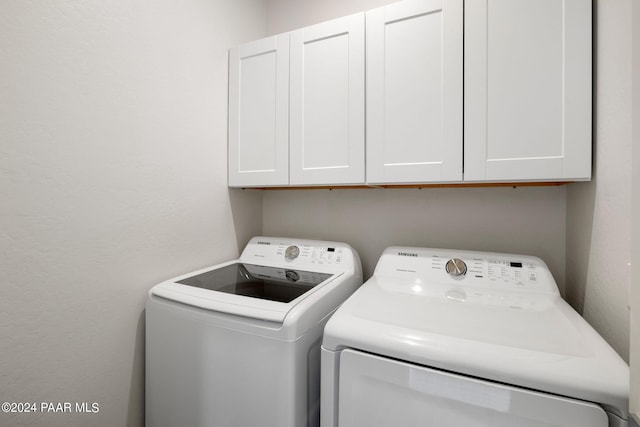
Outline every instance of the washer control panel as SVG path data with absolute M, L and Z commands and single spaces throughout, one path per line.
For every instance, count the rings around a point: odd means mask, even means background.
M 344 248 L 332 246 L 303 244 L 292 245 L 280 244 L 277 248 L 277 256 L 283 256 L 285 261 L 291 262 L 297 259 L 311 263 L 320 265 L 327 264 L 339 265 L 343 259 Z
M 298 239 L 294 239 L 267 237 L 255 237 L 248 243 L 240 257 L 240 261 L 258 265 L 280 265 L 286 268 L 299 269 L 306 269 L 324 271 L 323 268 L 328 271 L 342 271 L 354 269 L 360 270 L 360 262 L 356 252 L 348 245 L 343 243 Z

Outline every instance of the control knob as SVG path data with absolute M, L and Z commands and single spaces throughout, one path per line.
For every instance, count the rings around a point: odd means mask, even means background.
M 287 270 L 285 273 L 285 275 L 286 279 L 292 282 L 297 282 L 300 278 L 299 274 L 296 272 L 291 270 Z
M 457 258 L 454 258 L 449 260 L 446 264 L 445 268 L 447 273 L 451 276 L 455 278 L 461 278 L 466 275 L 467 271 L 467 267 L 466 263 L 462 260 Z
M 285 253 L 285 258 L 287 261 L 291 261 L 295 259 L 299 256 L 300 252 L 300 250 L 298 246 L 293 245 L 286 248 Z

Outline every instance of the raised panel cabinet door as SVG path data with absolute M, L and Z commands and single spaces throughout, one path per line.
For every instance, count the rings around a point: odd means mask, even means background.
M 465 0 L 465 52 L 464 181 L 526 181 L 589 180 L 591 175 L 592 125 L 592 2 L 581 0 Z
M 290 78 L 290 185 L 358 184 L 364 182 L 364 60 L 364 14 L 360 13 L 304 28 L 290 33 L 291 63 Z
M 396 183 L 455 182 L 462 181 L 463 129 L 463 0 L 408 0 L 366 12 L 367 64 L 367 183 Z
M 289 81 L 289 35 L 283 34 L 252 42 L 230 50 L 229 59 L 229 98 L 228 183 L 230 187 L 271 186 L 287 185 L 289 181 L 288 133 L 289 117 L 288 99 Z

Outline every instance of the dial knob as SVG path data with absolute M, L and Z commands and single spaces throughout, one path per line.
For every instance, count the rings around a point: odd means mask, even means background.
M 294 271 L 290 270 L 288 270 L 285 272 L 285 276 L 287 279 L 288 280 L 292 282 L 297 282 L 300 278 L 298 273 Z
M 465 275 L 467 271 L 467 267 L 465 262 L 460 259 L 455 258 L 449 260 L 446 264 L 445 269 L 448 274 L 454 277 L 460 277 Z
M 300 250 L 298 246 L 293 245 L 286 248 L 285 253 L 285 259 L 289 261 L 291 261 L 295 259 L 299 256 L 300 252 Z

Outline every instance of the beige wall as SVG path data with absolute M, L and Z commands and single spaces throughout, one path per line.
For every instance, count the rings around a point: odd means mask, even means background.
M 8 0 L 0 2 L 0 272 L 0 397 L 8 402 L 98 402 L 99 414 L 0 414 L 1 426 L 143 426 L 144 306 L 147 289 L 163 279 L 236 256 L 251 235 L 261 232 L 261 194 L 228 191 L 226 185 L 227 48 L 238 43 L 261 37 L 265 32 L 265 10 L 263 1 L 242 0 L 228 1 L 191 0 L 39 1 Z
M 251 235 L 262 233 L 350 241 L 362 255 L 366 275 L 370 275 L 381 251 L 388 245 L 440 246 L 532 254 L 544 258 L 564 290 L 566 257 L 566 296 L 625 358 L 629 352 L 629 316 L 626 306 L 630 256 L 630 8 L 631 0 L 596 2 L 595 181 L 566 187 L 396 190 L 228 191 L 226 185 L 227 48 L 239 43 L 389 3 L 385 0 L 265 0 L 216 1 L 198 0 L 146 2 L 142 0 L 101 2 L 8 0 L 0 3 L 0 328 L 0 396 L 7 401 L 64 402 L 99 402 L 99 414 L 0 414 L 0 425 L 141 426 L 143 417 L 144 302 L 147 289 L 164 278 L 236 256 Z
M 630 129 L 631 99 L 630 0 L 612 2 L 599 0 L 594 3 L 594 83 L 594 139 L 594 181 L 587 183 L 572 184 L 564 188 L 474 189 L 400 190 L 364 190 L 343 196 L 326 192 L 266 192 L 264 196 L 264 234 L 305 233 L 317 238 L 330 237 L 354 242 L 362 252 L 365 273 L 371 273 L 377 257 L 387 244 L 411 244 L 493 250 L 538 255 L 547 262 L 567 299 L 603 336 L 624 359 L 629 358 L 629 313 L 627 305 L 630 253 Z M 267 32 L 272 35 L 346 14 L 374 8 L 392 2 L 381 0 L 329 0 L 321 2 L 310 0 L 268 0 Z M 304 219 L 294 214 L 304 212 Z M 308 205 L 301 204 L 300 200 L 308 200 Z
M 350 14 L 360 12 L 395 2 L 399 0 L 286 0 L 267 0 L 267 34 L 277 34 Z
M 567 300 L 581 312 L 589 322 L 617 351 L 625 360 L 629 360 L 629 326 L 628 293 L 630 278 L 631 176 L 631 0 L 611 1 L 599 0 L 594 3 L 594 26 L 596 33 L 594 40 L 594 160 L 593 178 L 592 182 L 570 185 L 567 190 Z
M 632 142 L 635 147 L 632 150 L 632 218 L 636 219 L 632 223 L 631 261 L 633 267 L 631 277 L 631 310 L 630 349 L 631 379 L 631 390 L 630 409 L 636 421 L 640 425 L 640 220 L 640 162 L 640 2 L 634 1 L 632 5 L 632 42 L 633 56 L 632 73 L 633 77 L 632 88 Z
M 275 235 L 279 234 L 340 240 L 352 243 L 360 253 L 366 275 L 370 275 L 383 249 L 390 245 L 406 245 L 499 251 L 535 255 L 544 259 L 550 267 L 561 289 L 564 290 L 565 270 L 565 187 L 540 188 L 428 189 L 419 190 L 387 189 L 350 190 L 268 191 L 264 193 L 264 210 L 263 229 L 265 234 Z M 288 31 L 326 20 L 392 3 L 388 0 L 268 0 L 267 33 L 272 34 Z
M 381 253 L 389 245 L 482 250 L 540 256 L 550 267 L 560 286 L 564 284 L 564 251 L 565 187 L 530 188 L 391 189 L 268 191 L 264 193 L 264 209 L 263 230 L 265 235 L 283 235 L 349 242 L 358 251 L 362 259 L 365 278 L 370 276 Z

